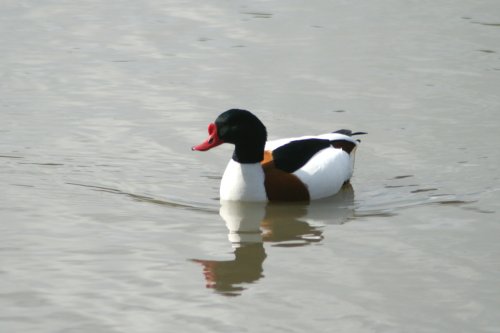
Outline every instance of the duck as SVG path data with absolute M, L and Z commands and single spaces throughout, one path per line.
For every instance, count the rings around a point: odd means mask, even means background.
M 339 192 L 344 184 L 349 183 L 354 171 L 355 152 L 361 140 L 354 139 L 353 136 L 367 133 L 341 129 L 333 132 L 312 136 L 305 136 L 267 141 L 267 129 L 258 117 L 249 111 L 241 109 L 230 109 L 220 114 L 213 123 L 208 124 L 208 138 L 200 144 L 192 147 L 193 151 L 205 152 L 223 144 L 234 144 L 234 152 L 223 174 L 220 184 L 220 201 L 265 202 L 307 202 L 332 196 Z

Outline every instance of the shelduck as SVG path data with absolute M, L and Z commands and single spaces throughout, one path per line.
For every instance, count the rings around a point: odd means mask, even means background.
M 209 137 L 202 143 L 193 147 L 193 151 L 206 151 L 225 143 L 234 144 L 235 148 L 232 157 L 227 166 L 222 178 L 220 188 L 220 201 L 247 201 L 254 202 L 277 201 L 307 201 L 324 198 L 336 194 L 341 188 L 343 184 L 349 181 L 353 173 L 355 151 L 360 141 L 351 137 L 365 132 L 354 132 L 344 129 L 316 136 L 308 136 L 268 141 L 266 128 L 263 124 L 255 115 L 248 111 L 239 109 L 231 109 L 219 115 L 214 123 L 209 124 L 208 129 Z

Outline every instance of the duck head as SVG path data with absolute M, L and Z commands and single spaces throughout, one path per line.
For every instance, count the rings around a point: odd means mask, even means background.
M 209 136 L 204 142 L 196 146 L 192 147 L 192 150 L 201 151 L 206 151 L 218 146 L 223 143 L 235 144 L 235 149 L 232 159 L 240 163 L 258 163 L 263 159 L 264 147 L 267 140 L 267 132 L 265 126 L 255 115 L 248 111 L 239 109 L 231 109 L 224 112 L 218 116 L 214 123 L 209 124 L 208 128 Z

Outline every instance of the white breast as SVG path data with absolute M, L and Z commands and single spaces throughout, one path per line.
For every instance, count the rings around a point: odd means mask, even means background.
M 260 163 L 244 164 L 239 163 L 231 159 L 226 168 L 221 181 L 220 192 L 220 199 L 232 201 L 238 200 L 247 201 L 253 201 L 257 202 L 262 201 L 268 201 L 264 185 L 265 175 Z

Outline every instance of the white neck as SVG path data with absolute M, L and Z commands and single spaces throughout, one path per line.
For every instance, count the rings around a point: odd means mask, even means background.
M 220 192 L 220 200 L 239 201 L 251 201 L 258 202 L 267 201 L 267 197 L 264 185 L 264 173 L 260 163 L 241 164 L 231 159 L 227 166 L 221 181 Z

